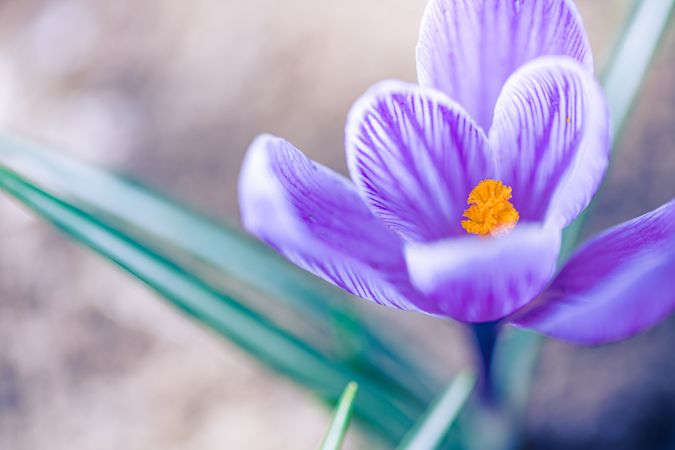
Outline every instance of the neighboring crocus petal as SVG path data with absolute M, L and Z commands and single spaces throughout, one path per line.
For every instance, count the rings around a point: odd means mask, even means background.
M 675 278 L 675 199 L 660 208 L 609 230 L 594 238 L 573 255 L 550 286 L 530 309 L 514 319 L 515 325 L 530 328 L 552 337 L 581 344 L 600 344 L 626 339 L 654 325 L 675 311 L 675 290 L 672 285 Z
M 573 3 L 567 0 L 517 1 L 491 0 L 431 0 L 426 9 L 421 27 L 417 51 L 418 78 L 421 85 L 441 90 L 466 108 L 479 125 L 488 130 L 492 122 L 494 105 L 505 81 L 518 67 L 535 58 L 546 55 L 566 55 L 576 59 L 591 71 L 593 65 L 590 46 L 579 15 Z
M 385 81 L 374 86 L 355 103 L 349 115 L 346 128 L 346 150 L 351 176 L 373 213 L 409 241 L 430 241 L 464 233 L 460 224 L 469 193 L 482 179 L 493 177 L 494 163 L 484 134 L 458 105 L 439 92 L 403 82 Z
M 560 231 L 554 227 L 545 227 L 533 224 L 518 225 L 509 235 L 491 238 L 470 237 L 456 238 L 425 245 L 407 245 L 406 256 L 412 283 L 435 304 L 441 315 L 449 316 L 464 322 L 485 322 L 499 320 L 531 301 L 546 286 L 554 272 L 556 260 L 560 247 Z
M 490 143 L 495 152 L 498 178 L 513 189 L 513 203 L 523 221 L 545 221 L 562 228 L 570 222 L 586 207 L 601 181 L 608 163 L 610 146 L 610 120 L 606 102 L 600 86 L 591 74 L 575 61 L 566 57 L 543 57 L 525 65 L 508 80 L 496 105 L 494 122 L 489 134 Z
M 260 135 L 250 146 L 241 171 L 239 183 L 239 201 L 243 224 L 250 232 L 269 244 L 299 266 L 355 295 L 386 305 L 406 309 L 417 309 L 407 301 L 416 294 L 409 284 L 401 239 L 377 220 L 362 201 L 352 183 L 344 177 L 310 160 L 287 141 L 268 135 Z

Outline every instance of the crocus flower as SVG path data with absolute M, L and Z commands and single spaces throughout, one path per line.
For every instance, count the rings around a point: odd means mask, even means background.
M 586 207 L 604 175 L 610 151 L 610 119 L 603 93 L 593 75 L 591 51 L 578 13 L 571 1 L 432 0 L 425 11 L 417 49 L 418 85 L 397 81 L 379 82 L 354 104 L 346 124 L 346 153 L 352 181 L 308 159 L 288 141 L 268 135 L 258 136 L 250 147 L 242 169 L 239 190 L 242 219 L 246 228 L 299 266 L 357 296 L 388 306 L 474 323 L 504 320 L 562 339 L 584 343 L 606 342 L 629 337 L 669 315 L 675 304 L 675 290 L 667 287 L 675 273 L 675 202 L 607 232 L 589 242 L 555 275 L 562 230 Z

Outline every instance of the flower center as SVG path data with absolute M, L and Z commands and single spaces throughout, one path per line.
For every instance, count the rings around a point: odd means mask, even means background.
M 462 220 L 461 225 L 468 233 L 484 236 L 494 236 L 509 232 L 515 225 L 519 219 L 519 214 L 510 201 L 512 194 L 512 188 L 505 185 L 499 180 L 487 179 L 480 182 L 470 193 L 467 202 L 470 206 L 463 214 L 468 220 Z

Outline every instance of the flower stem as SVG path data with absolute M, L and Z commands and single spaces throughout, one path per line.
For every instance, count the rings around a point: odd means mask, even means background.
M 492 366 L 494 354 L 495 346 L 499 330 L 499 322 L 474 323 L 471 327 L 473 332 L 479 360 L 480 374 L 478 389 L 482 399 L 486 404 L 491 405 L 498 399 L 494 398 L 496 394 Z

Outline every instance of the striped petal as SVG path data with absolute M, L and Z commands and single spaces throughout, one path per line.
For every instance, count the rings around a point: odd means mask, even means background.
M 675 309 L 675 290 L 672 285 L 675 278 L 675 199 L 660 208 L 622 224 L 594 238 L 575 253 L 532 309 L 514 320 L 517 326 L 530 328 L 555 338 L 582 344 L 601 344 L 625 339 L 647 329 L 669 316 Z
M 411 279 L 414 285 L 434 303 L 440 314 L 465 322 L 485 322 L 499 320 L 526 304 L 539 294 L 549 281 L 555 270 L 555 265 L 560 246 L 560 231 L 554 227 L 547 228 L 533 224 L 518 225 L 509 235 L 493 238 L 468 237 L 451 239 L 430 244 L 407 246 L 406 253 Z
M 460 225 L 469 192 L 480 180 L 494 176 L 493 158 L 489 150 L 486 137 L 460 107 L 439 92 L 402 82 L 388 81 L 375 85 L 355 103 L 349 115 L 346 130 L 346 149 L 351 176 L 372 212 L 408 241 L 431 241 L 464 233 Z
M 499 179 L 513 188 L 513 203 L 524 221 L 547 221 L 559 227 L 567 225 L 586 207 L 601 181 L 608 163 L 610 147 L 610 119 L 606 103 L 600 87 L 592 75 L 574 60 L 564 57 L 543 57 L 525 65 L 508 80 L 496 105 L 494 122 L 489 134 L 490 143 L 495 152 Z
M 579 15 L 571 0 L 513 0 L 431 0 L 425 12 L 421 27 L 417 51 L 418 78 L 421 85 L 441 90 L 462 105 L 484 130 L 489 130 L 492 121 L 494 105 L 505 81 L 517 68 L 531 60 L 544 55 L 567 55 L 577 60 L 591 71 L 593 65 L 590 47 Z
M 239 183 L 239 200 L 243 225 L 251 232 L 301 267 L 357 296 L 382 304 L 403 309 L 418 309 L 410 302 L 418 295 L 409 283 L 401 239 L 377 220 L 362 201 L 352 183 L 342 176 L 310 160 L 287 141 L 268 135 L 260 135 L 250 146 L 241 171 Z

